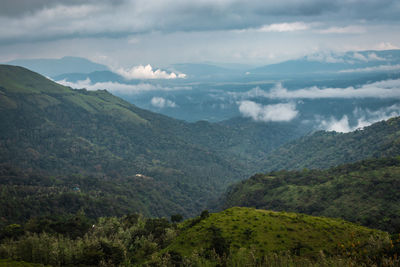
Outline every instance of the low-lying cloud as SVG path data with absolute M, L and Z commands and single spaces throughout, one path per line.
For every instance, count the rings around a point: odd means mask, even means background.
M 130 80 L 137 79 L 167 79 L 186 78 L 186 74 L 180 73 L 177 74 L 173 72 L 169 73 L 163 70 L 157 69 L 153 70 L 152 66 L 149 64 L 145 66 L 141 65 L 137 66 L 135 66 L 129 69 L 125 69 L 121 68 L 115 70 L 116 73 L 122 76 L 126 79 Z
M 355 87 L 351 86 L 346 88 L 326 88 L 312 87 L 295 90 L 288 90 L 279 83 L 269 92 L 266 92 L 262 95 L 267 98 L 276 99 L 312 99 L 335 98 L 342 98 L 346 99 L 353 98 L 400 98 L 400 78 L 395 80 L 386 80 L 362 85 L 361 87 Z
M 57 81 L 56 82 L 65 86 L 70 86 L 68 87 L 79 89 L 83 88 L 89 90 L 101 90 L 105 89 L 110 92 L 123 95 L 126 94 L 132 94 L 145 92 L 150 91 L 170 91 L 187 90 L 191 90 L 191 87 L 184 86 L 182 87 L 165 87 L 158 85 L 147 83 L 141 83 L 133 85 L 129 84 L 125 84 L 114 82 L 106 82 L 92 83 L 88 77 L 87 79 L 75 82 L 70 82 L 65 80 Z
M 272 122 L 286 121 L 290 121 L 298 115 L 298 111 L 296 109 L 296 105 L 292 103 L 283 103 L 267 105 L 262 105 L 252 101 L 247 100 L 239 102 L 239 110 L 241 114 L 245 117 L 251 118 L 255 121 Z
M 177 107 L 176 103 L 170 100 L 160 97 L 153 97 L 151 100 L 151 105 L 158 108 L 164 108 L 166 107 L 173 108 Z
M 356 123 L 353 125 L 350 124 L 349 116 L 345 115 L 340 119 L 336 119 L 335 117 L 331 117 L 326 120 L 320 120 L 320 128 L 329 131 L 333 131 L 345 133 L 353 131 L 357 129 L 361 129 L 379 121 L 386 120 L 392 117 L 400 116 L 400 105 L 396 104 L 391 106 L 382 108 L 374 111 L 373 110 L 365 109 L 358 108 L 354 109 L 352 116 L 356 119 Z
M 362 68 L 350 69 L 342 70 L 338 72 L 342 73 L 346 73 L 365 72 L 371 72 L 390 71 L 395 71 L 400 70 L 400 64 L 395 64 L 397 65 L 382 65 L 371 67 Z

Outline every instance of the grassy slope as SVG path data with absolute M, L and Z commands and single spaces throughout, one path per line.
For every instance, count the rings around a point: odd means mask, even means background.
M 212 234 L 209 227 L 213 226 L 220 229 L 223 237 L 230 242 L 231 253 L 235 253 L 241 248 L 251 248 L 255 249 L 257 256 L 265 255 L 270 252 L 290 251 L 301 256 L 316 256 L 321 250 L 328 255 L 338 254 L 343 248 L 345 250 L 353 246 L 360 248 L 367 246 L 371 236 L 387 242 L 388 234 L 377 230 L 370 229 L 337 219 L 333 219 L 320 217 L 314 217 L 302 214 L 282 212 L 277 212 L 247 208 L 234 207 L 218 213 L 211 214 L 209 217 L 190 227 L 191 221 L 183 222 L 183 228 L 188 227 L 184 230 L 179 235 L 166 250 L 175 251 L 185 256 L 189 256 L 195 251 L 200 252 L 205 249 L 209 248 L 211 244 Z
M 400 158 L 387 158 L 385 159 L 371 159 L 352 164 L 348 164 L 325 170 L 281 171 L 255 175 L 249 179 L 241 182 L 230 188 L 223 201 L 223 208 L 235 206 L 244 206 L 268 209 L 300 212 L 318 216 L 338 217 L 350 221 L 359 223 L 370 227 L 377 228 L 392 232 L 398 232 L 400 228 L 400 207 L 399 203 L 400 197 Z

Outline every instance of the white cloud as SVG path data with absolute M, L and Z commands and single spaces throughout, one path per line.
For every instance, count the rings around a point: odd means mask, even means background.
M 317 33 L 324 34 L 359 34 L 367 32 L 365 28 L 360 26 L 350 25 L 351 26 L 339 27 L 331 27 L 329 28 L 316 31 Z
M 154 97 L 151 99 L 151 103 L 154 107 L 161 108 L 169 107 L 172 108 L 177 107 L 176 103 L 170 100 L 160 97 Z
M 369 53 L 368 55 L 368 59 L 371 61 L 386 61 L 386 59 L 378 56 L 378 55 L 375 54 L 377 53 Z
M 307 99 L 330 98 L 400 98 L 400 78 L 395 80 L 386 80 L 363 85 L 357 88 L 353 87 L 341 88 L 324 88 L 312 87 L 295 90 L 288 90 L 279 83 L 269 92 L 264 94 L 264 97 L 275 99 Z
M 368 58 L 361 54 L 357 52 L 353 54 L 353 58 L 359 60 L 359 61 L 368 62 Z
M 342 70 L 338 72 L 342 73 L 346 73 L 361 72 L 367 72 L 386 71 L 393 71 L 400 70 L 400 64 L 396 64 L 398 65 L 383 65 L 371 67 L 362 68 L 350 69 Z
M 187 74 L 177 74 L 173 72 L 169 73 L 165 71 L 159 69 L 153 70 L 152 66 L 149 64 L 145 66 L 141 65 L 137 66 L 135 66 L 130 69 L 126 69 L 120 68 L 115 70 L 115 72 L 119 74 L 125 78 L 129 80 L 136 79 L 168 79 L 185 78 Z
M 290 121 L 298 115 L 298 111 L 296 109 L 296 105 L 292 103 L 283 103 L 268 105 L 263 106 L 259 104 L 252 101 L 247 100 L 239 102 L 239 110 L 241 114 L 245 117 L 249 117 L 256 121 L 262 121 L 266 122 L 271 121 Z
M 340 132 L 344 133 L 352 131 L 352 129 L 349 125 L 349 123 L 347 115 L 345 115 L 339 120 L 337 120 L 333 117 L 331 117 L 329 121 L 323 120 L 321 123 L 320 127 L 328 131 L 333 131 Z
M 374 47 L 374 49 L 379 50 L 391 50 L 400 49 L 400 47 L 393 44 L 389 42 L 382 42 L 380 43 Z
M 357 123 L 351 126 L 347 115 L 345 115 L 339 120 L 333 117 L 328 120 L 320 120 L 320 124 L 319 127 L 325 130 L 329 131 L 333 131 L 345 133 L 353 131 L 357 129 L 361 129 L 379 121 L 386 120 L 392 117 L 400 116 L 400 105 L 396 104 L 391 106 L 382 108 L 374 111 L 367 109 L 356 108 L 353 112 L 353 115 L 357 121 Z
M 190 90 L 192 87 L 162 87 L 158 85 L 155 85 L 147 83 L 142 83 L 134 85 L 128 84 L 123 84 L 115 82 L 101 82 L 93 84 L 89 78 L 88 79 L 75 82 L 69 82 L 65 80 L 57 81 L 56 82 L 65 86 L 68 86 L 72 88 L 84 88 L 88 90 L 101 90 L 105 89 L 111 93 L 124 94 L 131 94 L 144 92 L 149 91 L 167 91 L 186 90 Z
M 262 32 L 286 32 L 299 31 L 306 30 L 310 28 L 310 25 L 307 24 L 303 22 L 293 22 L 291 23 L 279 23 L 275 24 L 265 25 L 260 28 L 259 28 L 255 31 Z

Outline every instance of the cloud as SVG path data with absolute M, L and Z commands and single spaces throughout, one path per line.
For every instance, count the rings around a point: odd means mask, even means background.
M 338 72 L 342 73 L 346 73 L 361 72 L 374 72 L 389 71 L 393 71 L 400 70 L 400 64 L 395 64 L 397 65 L 382 65 L 371 67 L 362 68 L 350 69 L 342 70 Z
M 315 32 L 322 34 L 361 34 L 366 32 L 366 31 L 365 27 L 353 25 L 349 25 L 351 26 L 337 27 L 332 27 L 325 29 L 318 30 Z
M 266 122 L 273 121 L 271 122 L 286 121 L 290 121 L 298 115 L 298 111 L 296 109 L 296 105 L 292 103 L 283 103 L 268 105 L 263 106 L 263 105 L 251 101 L 246 100 L 239 102 L 239 110 L 241 114 L 245 117 L 251 118 L 255 121 L 261 121 Z
M 361 54 L 357 52 L 353 54 L 353 58 L 358 60 L 361 61 L 368 62 L 368 58 Z
M 391 106 L 382 108 L 375 111 L 368 109 L 355 108 L 352 115 L 356 120 L 356 124 L 350 125 L 348 116 L 344 115 L 340 120 L 338 120 L 332 116 L 329 120 L 320 120 L 319 128 L 329 131 L 333 131 L 345 133 L 353 131 L 359 129 L 361 129 L 379 121 L 386 120 L 392 117 L 400 116 L 400 104 L 396 104 Z
M 79 89 L 84 88 L 88 90 L 102 90 L 106 89 L 108 91 L 112 93 L 121 94 L 132 94 L 145 92 L 152 91 L 170 91 L 185 90 L 189 90 L 192 88 L 187 86 L 179 87 L 163 87 L 159 85 L 156 85 L 148 83 L 140 83 L 135 85 L 118 83 L 116 82 L 101 82 L 93 84 L 89 78 L 85 79 L 87 80 L 82 80 L 75 83 L 66 81 L 67 80 L 56 81 L 56 82 L 65 86 L 70 86 L 68 87 Z
M 374 49 L 379 50 L 391 50 L 400 49 L 400 47 L 393 44 L 389 42 L 383 42 L 379 43 L 375 48 L 374 46 Z
M 349 132 L 353 130 L 349 125 L 349 121 L 347 115 L 345 115 L 339 120 L 337 120 L 333 117 L 331 117 L 329 121 L 324 120 L 322 121 L 321 122 L 320 127 L 326 130 L 327 131 L 331 131 L 340 132 L 344 133 Z
M 304 23 L 305 22 L 294 22 L 290 23 L 281 23 L 275 24 L 265 25 L 255 31 L 262 32 L 285 32 L 300 31 L 309 29 L 310 27 L 309 25 Z
M 58 38 L 101 36 L 128 36 L 136 34 L 159 32 L 239 30 L 254 28 L 259 28 L 276 32 L 302 30 L 308 29 L 308 21 L 327 21 L 334 24 L 335 22 L 364 20 L 378 22 L 391 22 L 395 24 L 399 19 L 400 7 L 396 1 L 390 0 L 371 1 L 353 0 L 322 1 L 318 0 L 288 0 L 274 1 L 256 0 L 252 1 L 220 0 L 216 1 L 208 0 L 189 1 L 177 0 L 152 1 L 144 0 L 81 0 L 13 0 L 2 1 L 2 7 L 0 11 L 0 21 L 2 26 L 0 30 L 0 40 L 42 40 Z M 358 33 L 363 31 L 363 27 L 350 25 L 343 27 L 333 26 L 322 31 L 322 33 Z
M 170 100 L 160 97 L 153 97 L 151 100 L 151 104 L 155 107 L 160 108 L 164 108 L 166 107 L 173 108 L 177 107 L 176 103 Z
M 174 72 L 168 73 L 165 71 L 159 69 L 153 70 L 152 66 L 149 64 L 145 66 L 141 65 L 137 66 L 135 66 L 130 69 L 126 69 L 120 68 L 115 70 L 116 73 L 122 76 L 126 79 L 130 80 L 135 79 L 168 79 L 185 78 L 187 74 L 175 74 Z
M 361 87 L 333 88 L 324 88 L 312 87 L 295 90 L 290 90 L 290 91 L 283 87 L 281 83 L 279 83 L 273 88 L 268 92 L 264 93 L 263 97 L 274 99 L 311 99 L 334 98 L 400 98 L 400 78 L 395 80 L 386 80 L 362 85 Z
M 375 54 L 377 53 L 372 53 L 374 52 L 368 54 L 368 60 L 371 61 L 386 61 L 386 59 L 378 56 L 378 55 Z

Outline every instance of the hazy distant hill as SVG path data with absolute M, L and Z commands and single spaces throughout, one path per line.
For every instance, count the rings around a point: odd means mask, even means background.
M 96 71 L 104 71 L 109 70 L 107 66 L 96 63 L 93 62 L 84 58 L 76 57 L 65 57 L 58 59 L 24 59 L 14 60 L 6 63 L 6 64 L 21 66 L 32 70 L 46 76 L 52 77 L 63 74 L 68 73 L 88 73 Z
M 310 73 L 320 73 L 320 74 L 332 72 L 346 71 L 367 68 L 371 68 L 384 65 L 387 66 L 392 66 L 400 63 L 400 50 L 386 50 L 382 51 L 368 51 L 348 52 L 342 55 L 339 54 L 317 55 L 305 57 L 299 59 L 286 61 L 280 63 L 268 65 L 249 70 L 250 73 L 255 74 L 274 74 L 283 75 L 292 74 L 296 75 Z M 379 72 L 379 67 L 374 71 Z M 386 71 L 382 69 L 381 71 Z
M 285 211 L 299 212 L 319 216 L 335 217 L 362 224 L 369 227 L 376 228 L 396 233 L 400 230 L 400 157 L 394 158 L 373 159 L 351 164 L 343 165 L 326 170 L 281 171 L 255 175 L 248 179 L 237 184 L 229 189 L 223 200 L 223 208 L 235 206 L 242 206 Z

